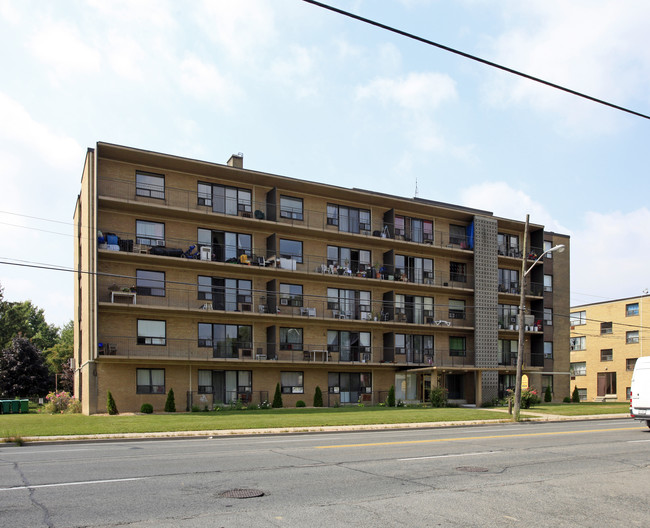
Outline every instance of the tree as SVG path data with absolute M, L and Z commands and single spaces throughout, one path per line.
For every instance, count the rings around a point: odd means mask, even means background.
M 59 338 L 59 329 L 54 325 L 48 325 L 45 319 L 43 310 L 32 305 L 31 301 L 15 302 L 6 302 L 1 294 L 0 299 L 0 348 L 4 349 L 9 347 L 13 338 L 19 336 L 29 338 L 39 350 L 44 350 L 55 345 Z
M 176 412 L 175 400 L 174 393 L 172 388 L 171 387 L 168 393 L 164 409 L 165 412 Z
M 277 383 L 272 405 L 273 408 L 281 408 L 283 407 L 283 403 L 281 393 L 280 383 Z
M 56 344 L 42 351 L 46 362 L 50 370 L 54 374 L 60 374 L 64 372 L 64 366 L 69 364 L 69 360 L 74 356 L 74 322 L 71 320 L 61 328 Z
M 572 395 L 572 402 L 575 403 L 579 403 L 580 401 L 580 395 L 577 386 L 575 386 Z
M 107 411 L 109 415 L 115 415 L 119 414 L 116 404 L 112 395 L 110 391 L 108 391 L 107 398 Z
M 391 385 L 390 389 L 389 390 L 387 399 L 386 403 L 388 407 L 395 407 L 395 390 L 394 385 Z
M 549 386 L 548 384 L 545 391 L 544 400 L 547 403 L 552 401 L 552 396 L 550 384 Z
M 3 350 L 0 359 L 0 393 L 9 398 L 33 396 L 45 396 L 52 388 L 52 378 L 40 352 L 30 340 L 22 337 L 15 337 L 10 347 Z
M 322 407 L 323 405 L 323 401 L 322 392 L 319 386 L 316 386 L 315 391 L 313 403 L 314 408 L 315 407 Z

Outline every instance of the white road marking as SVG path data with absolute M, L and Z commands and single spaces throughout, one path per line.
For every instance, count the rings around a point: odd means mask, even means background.
M 406 458 L 398 459 L 398 461 L 410 461 L 427 459 L 444 458 L 452 457 L 475 456 L 481 455 L 494 454 L 499 451 L 489 451 L 487 452 L 464 453 L 458 454 L 439 455 L 431 456 L 427 456 L 410 458 Z
M 87 481 L 73 482 L 50 484 L 39 485 L 25 486 L 21 486 L 6 488 L 0 488 L 0 492 L 5 491 L 9 491 L 22 490 L 43 488 L 52 487 L 56 487 L 73 486 L 80 485 L 99 484 L 121 482 L 125 482 L 143 480 L 147 477 L 138 477 L 136 478 L 113 479 L 105 480 Z

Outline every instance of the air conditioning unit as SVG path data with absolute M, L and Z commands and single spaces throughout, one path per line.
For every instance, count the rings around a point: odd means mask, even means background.
M 287 298 L 281 298 L 280 301 L 280 305 L 288 306 L 289 303 L 289 299 Z

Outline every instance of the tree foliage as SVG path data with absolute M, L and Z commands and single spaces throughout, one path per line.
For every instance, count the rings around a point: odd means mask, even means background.
M 315 407 L 322 407 L 323 405 L 323 399 L 322 392 L 319 386 L 316 386 L 315 391 L 313 405 Z
M 170 389 L 167 396 L 166 402 L 164 408 L 164 412 L 176 412 L 175 399 L 174 393 L 172 388 L 170 388 Z
M 107 411 L 109 415 L 115 415 L 119 414 L 115 401 L 110 391 L 108 391 L 107 396 Z
M 69 371 L 69 360 L 74 356 L 74 322 L 71 320 L 63 326 L 60 332 L 60 335 L 56 343 L 52 346 L 43 350 L 43 354 L 50 370 L 53 374 L 60 373 L 66 374 L 66 366 Z
M 15 337 L 12 341 L 11 346 L 3 350 L 0 359 L 0 394 L 8 398 L 35 396 L 44 396 L 49 393 L 53 386 L 52 377 L 44 361 L 42 354 L 30 340 L 23 337 Z
M 282 408 L 283 404 L 281 392 L 280 383 L 277 383 L 272 405 L 273 408 Z
M 31 301 L 13 302 L 7 302 L 2 298 L 0 302 L 0 347 L 4 349 L 10 346 L 13 338 L 19 336 L 30 339 L 40 351 L 54 346 L 59 341 L 59 329 L 54 325 L 47 324 L 44 315 L 44 311 L 33 305 Z

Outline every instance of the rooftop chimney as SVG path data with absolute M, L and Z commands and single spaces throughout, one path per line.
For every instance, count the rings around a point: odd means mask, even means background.
M 243 153 L 239 152 L 239 153 L 231 155 L 231 156 L 227 163 L 230 166 L 236 168 L 243 168 Z

